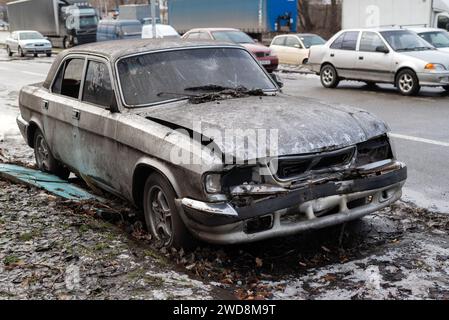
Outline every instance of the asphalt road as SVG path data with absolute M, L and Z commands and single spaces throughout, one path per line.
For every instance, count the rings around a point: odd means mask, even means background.
M 409 170 L 409 178 L 405 188 L 404 198 L 413 202 L 422 207 L 442 212 L 449 213 L 449 95 L 441 88 L 424 88 L 418 97 L 404 97 L 398 94 L 392 85 L 380 85 L 372 90 L 362 83 L 354 82 L 342 82 L 337 89 L 326 89 L 321 86 L 318 76 L 312 75 L 288 74 L 280 74 L 285 82 L 284 91 L 292 96 L 313 98 L 331 104 L 344 104 L 364 109 L 376 115 L 387 122 L 391 128 L 395 147 L 399 159 L 407 163 Z
M 382 85 L 372 89 L 355 82 L 342 82 L 338 88 L 333 90 L 322 88 L 318 76 L 295 74 L 280 74 L 285 82 L 284 92 L 301 98 L 307 97 L 333 104 L 337 103 L 355 106 L 369 111 L 378 116 L 389 124 L 393 133 L 395 147 L 399 159 L 406 162 L 409 168 L 409 177 L 404 194 L 404 198 L 413 202 L 421 207 L 449 214 L 449 96 L 441 89 L 424 88 L 418 97 L 403 97 L 396 92 L 393 86 L 387 85 Z M 19 58 L 14 56 L 11 61 L 4 52 L 0 52 L 0 90 L 7 90 L 7 100 L 3 103 L 0 120 L 0 126 L 9 128 L 13 132 L 17 132 L 14 118 L 17 113 L 17 94 L 22 85 L 43 81 L 51 65 L 53 58 Z

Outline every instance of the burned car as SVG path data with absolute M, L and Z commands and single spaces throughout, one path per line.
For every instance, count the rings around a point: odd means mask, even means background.
M 357 219 L 390 205 L 401 197 L 402 188 L 407 176 L 406 166 L 395 159 L 386 124 L 365 111 L 339 106 L 325 105 L 314 100 L 293 98 L 281 92 L 277 78 L 268 74 L 246 48 L 227 43 L 179 40 L 125 40 L 90 44 L 66 50 L 57 56 L 44 83 L 25 86 L 20 92 L 19 101 L 21 114 L 16 121 L 30 147 L 34 148 L 37 167 L 66 179 L 70 172 L 76 173 L 90 184 L 129 200 L 143 209 L 147 226 L 153 237 L 166 246 L 187 247 L 191 239 L 197 238 L 211 243 L 226 244 L 248 242 L 288 235 L 338 224 Z

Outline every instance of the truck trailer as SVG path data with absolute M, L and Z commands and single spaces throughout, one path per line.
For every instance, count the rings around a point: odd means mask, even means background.
M 372 27 L 389 26 L 401 26 L 410 27 L 415 26 L 434 27 L 449 30 L 449 0 L 343 0 L 342 13 L 342 25 L 343 29 Z
M 65 48 L 80 44 L 92 42 L 96 42 L 96 33 L 98 21 L 98 11 L 86 3 L 78 0 L 21 0 L 7 3 L 8 14 L 11 31 L 26 30 L 33 30 L 38 31 L 49 39 L 55 47 L 63 47 Z
M 168 0 L 168 16 L 169 24 L 173 26 L 180 34 L 184 33 L 193 28 L 220 27 L 237 28 L 249 34 L 254 38 L 263 41 L 264 35 L 283 32 L 297 32 L 297 0 L 203 0 Z
M 151 20 L 152 14 L 151 9 L 151 5 L 147 4 L 133 4 L 129 5 L 120 5 L 119 8 L 119 17 L 118 15 L 119 20 L 139 20 L 143 24 L 148 24 Z M 156 5 L 155 15 L 156 17 L 156 23 L 160 23 L 160 12 L 159 5 Z

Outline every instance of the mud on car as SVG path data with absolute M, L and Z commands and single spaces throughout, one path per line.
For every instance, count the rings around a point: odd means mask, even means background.
M 249 242 L 321 228 L 360 218 L 387 206 L 399 199 L 407 174 L 406 165 L 396 160 L 388 135 L 387 125 L 366 111 L 339 106 L 325 105 L 314 100 L 294 98 L 282 93 L 276 76 L 270 76 L 247 49 L 237 45 L 215 42 L 195 42 L 183 40 L 125 40 L 91 44 L 69 49 L 57 56 L 45 82 L 24 87 L 19 94 L 20 113 L 17 122 L 26 141 L 35 151 L 36 163 L 40 169 L 65 178 L 72 172 L 100 188 L 127 199 L 143 210 L 147 226 L 153 237 L 166 246 L 187 247 L 193 238 L 220 244 Z M 255 140 L 250 133 L 258 132 Z

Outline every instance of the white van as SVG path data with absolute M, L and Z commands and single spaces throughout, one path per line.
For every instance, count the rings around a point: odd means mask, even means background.
M 156 24 L 156 38 L 180 38 L 180 36 L 178 33 L 172 26 L 168 25 L 160 24 Z M 143 26 L 142 33 L 142 39 L 149 39 L 153 38 L 153 25 L 151 24 L 147 24 Z

